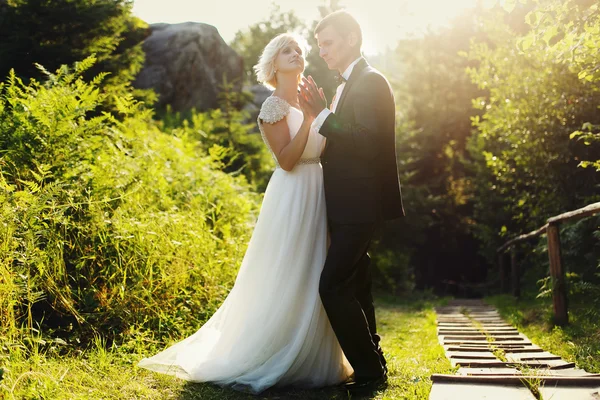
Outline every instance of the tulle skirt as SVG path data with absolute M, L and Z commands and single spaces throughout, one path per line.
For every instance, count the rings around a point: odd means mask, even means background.
M 297 165 L 291 173 L 279 168 L 273 173 L 266 191 L 258 219 L 233 288 L 220 308 L 197 332 L 151 357 L 142 359 L 137 366 L 196 382 L 210 382 L 240 390 L 258 393 L 272 386 L 288 386 L 310 388 L 336 384 L 346 379 L 352 372 L 332 329 L 319 297 L 319 281 L 326 255 L 327 228 L 322 171 L 320 164 Z

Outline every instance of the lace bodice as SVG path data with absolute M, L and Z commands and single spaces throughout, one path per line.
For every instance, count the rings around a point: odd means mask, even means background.
M 289 129 L 290 140 L 296 135 L 303 122 L 303 115 L 302 111 L 292 106 L 283 99 L 273 95 L 266 99 L 261 108 L 258 118 L 258 124 L 262 137 L 278 168 L 279 164 L 269 144 L 264 132 L 263 124 L 268 123 L 275 123 L 285 118 Z M 305 149 L 297 165 L 317 163 L 321 150 L 324 138 L 311 128 Z

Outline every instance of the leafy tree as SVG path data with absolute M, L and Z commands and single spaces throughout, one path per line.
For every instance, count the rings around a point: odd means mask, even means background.
M 600 70 L 597 66 L 600 62 L 600 56 L 596 50 L 600 41 L 600 7 L 596 1 L 590 0 L 555 1 L 539 2 L 537 7 L 526 16 L 526 20 L 531 27 L 531 32 L 519 40 L 518 44 L 521 50 L 525 51 L 533 46 L 539 46 L 548 51 L 555 62 L 565 65 L 584 83 L 592 87 L 600 80 Z M 587 146 L 600 141 L 600 126 L 596 121 L 590 120 L 584 122 L 579 130 L 572 133 L 570 137 L 583 141 Z M 600 172 L 600 159 L 581 160 L 579 165 L 583 167 L 593 167 Z
M 477 256 L 478 243 L 472 232 L 472 201 L 469 195 L 472 176 L 463 163 L 469 157 L 465 146 L 472 130 L 471 118 L 479 113 L 472 108 L 472 99 L 483 94 L 469 79 L 464 69 L 475 64 L 460 54 L 469 49 L 470 40 L 479 33 L 473 11 L 453 21 L 450 27 L 428 32 L 422 37 L 399 42 L 391 60 L 397 67 L 389 75 L 394 87 L 398 111 L 397 144 L 402 186 L 407 216 L 402 220 L 390 225 L 381 245 L 395 253 L 395 258 L 407 263 L 408 267 L 395 263 L 398 272 L 411 270 L 418 287 L 444 288 L 442 281 L 482 281 L 485 277 L 485 266 Z M 399 282 L 410 280 L 410 274 L 403 277 L 398 273 L 395 278 Z
M 600 200 L 597 189 L 600 182 L 597 172 L 576 167 L 584 160 L 597 160 L 600 156 L 600 147 L 569 139 L 583 124 L 596 125 L 600 122 L 597 109 L 600 94 L 595 86 L 582 77 L 581 71 L 549 49 L 558 44 L 554 28 L 538 31 L 543 12 L 548 3 L 534 1 L 527 3 L 527 12 L 522 13 L 523 5 L 507 9 L 512 13 L 520 11 L 532 25 L 525 30 L 516 30 L 506 23 L 507 10 L 494 9 L 480 23 L 485 28 L 487 40 L 473 43 L 469 57 L 479 65 L 469 70 L 472 80 L 483 90 L 489 91 L 489 97 L 476 99 L 474 103 L 484 114 L 473 121 L 477 130 L 468 143 L 469 153 L 474 161 L 471 165 L 475 175 L 473 181 L 474 216 L 477 235 L 483 243 L 482 252 L 492 263 L 496 256 L 495 249 L 510 236 L 530 231 L 543 225 L 548 217 Z M 527 252 L 528 261 L 539 278 L 547 276 L 547 257 L 542 248 Z M 579 234 L 590 229 L 584 223 L 567 236 L 585 238 L 579 245 L 580 254 L 593 255 L 595 243 L 592 235 Z M 574 272 L 597 267 L 593 264 L 566 261 L 574 267 Z M 562 25 L 555 21 L 560 32 Z
M 282 33 L 294 33 L 306 37 L 306 26 L 297 16 L 293 11 L 282 12 L 278 5 L 273 4 L 272 8 L 268 17 L 264 20 L 251 25 L 246 31 L 238 31 L 231 43 L 232 48 L 238 52 L 243 58 L 246 81 L 251 85 L 257 83 L 253 68 L 258 61 L 260 55 L 267 44 L 276 36 Z
M 128 0 L 7 0 L 3 7 L 0 19 L 0 35 L 2 42 L 0 49 L 0 76 L 4 78 L 13 67 L 22 79 L 34 78 L 39 79 L 43 77 L 35 67 L 35 63 L 40 63 L 51 71 L 64 64 L 70 64 L 94 54 L 98 62 L 86 72 L 86 78 L 90 79 L 101 72 L 111 73 L 105 80 L 104 84 L 122 93 L 133 90 L 129 85 L 143 65 L 144 59 L 141 42 L 147 35 L 147 24 L 131 15 L 132 1 Z M 133 91 L 137 95 L 152 101 L 153 96 L 147 91 Z
M 481 89 L 490 91 L 489 100 L 479 98 L 474 102 L 477 107 L 486 111 L 483 117 L 474 121 L 479 133 L 472 142 L 485 157 L 487 166 L 493 171 L 496 180 L 486 183 L 489 190 L 498 191 L 499 196 L 516 203 L 510 205 L 515 221 L 523 221 L 525 229 L 538 225 L 546 217 L 581 204 L 583 198 L 592 195 L 592 188 L 597 179 L 593 173 L 574 169 L 582 158 L 586 157 L 595 149 L 587 148 L 579 143 L 569 141 L 569 134 L 584 122 L 597 120 L 596 103 L 599 95 L 592 86 L 580 80 L 565 64 L 557 63 L 552 55 L 547 53 L 544 46 L 529 46 L 524 50 L 519 50 L 520 37 L 504 25 L 487 20 L 488 36 L 494 41 L 493 46 L 486 43 L 473 44 L 471 56 L 481 64 L 468 72 Z

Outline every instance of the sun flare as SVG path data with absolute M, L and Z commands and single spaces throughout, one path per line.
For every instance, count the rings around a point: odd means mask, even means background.
M 402 0 L 398 1 L 382 0 L 343 0 L 339 4 L 355 16 L 363 28 L 364 40 L 363 50 L 367 55 L 382 52 L 387 48 L 393 48 L 400 39 L 420 34 L 429 27 L 441 27 L 466 9 L 474 6 L 477 0 Z M 323 0 L 287 0 L 274 2 L 270 0 L 225 0 L 208 4 L 204 1 L 190 0 L 172 0 L 165 2 L 154 0 L 135 0 L 133 10 L 134 14 L 149 23 L 164 22 L 173 23 L 189 21 L 204 22 L 216 27 L 225 41 L 229 43 L 233 38 L 236 32 L 267 18 L 274 3 L 284 11 L 293 10 L 301 20 L 310 21 L 320 19 L 318 7 L 330 3 Z M 496 0 L 487 0 L 487 3 L 492 3 Z

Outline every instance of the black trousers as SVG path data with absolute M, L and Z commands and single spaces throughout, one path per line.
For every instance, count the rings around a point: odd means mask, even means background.
M 383 369 L 379 351 L 379 337 L 376 332 L 375 314 L 371 289 L 371 272 L 369 267 L 370 261 L 367 251 L 376 227 L 376 223 L 354 224 L 342 224 L 329 221 L 331 241 L 324 267 L 321 275 L 319 289 L 322 302 L 337 338 L 348 360 L 354 369 L 356 379 L 366 379 L 378 377 L 383 373 Z

